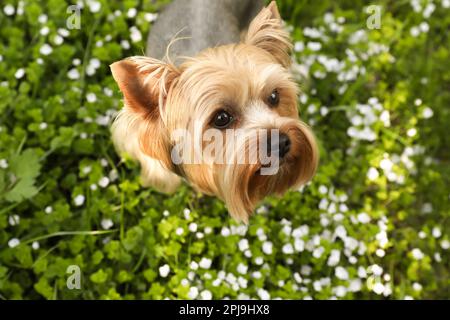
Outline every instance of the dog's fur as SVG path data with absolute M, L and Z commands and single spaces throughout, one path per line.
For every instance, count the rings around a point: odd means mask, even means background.
M 188 58 L 180 66 L 150 57 L 131 57 L 111 65 L 113 76 L 124 96 L 124 105 L 112 127 L 112 137 L 118 152 L 126 153 L 141 163 L 143 183 L 164 192 L 174 192 L 184 178 L 196 189 L 207 194 L 215 195 L 225 201 L 231 215 L 237 220 L 247 222 L 257 203 L 269 194 L 282 194 L 291 187 L 297 187 L 311 179 L 317 169 L 318 153 L 315 139 L 310 129 L 298 118 L 297 101 L 297 87 L 288 70 L 291 61 L 289 54 L 292 46 L 288 34 L 283 28 L 276 4 L 272 2 L 268 7 L 262 9 L 249 25 L 247 33 L 241 42 L 204 49 L 194 57 Z M 179 127 L 194 132 L 194 123 L 201 123 L 203 131 L 210 128 L 210 118 L 219 110 L 226 108 L 237 118 L 232 127 L 250 131 L 261 129 L 278 129 L 292 140 L 290 151 L 283 160 L 277 175 L 260 175 L 261 163 L 251 164 L 220 164 L 208 162 L 197 164 L 183 163 L 175 166 L 170 154 L 176 142 L 170 136 Z M 279 106 L 270 109 L 265 101 L 274 89 L 278 90 L 280 97 Z M 236 158 L 247 150 L 248 146 L 243 144 L 236 147 L 232 156 Z

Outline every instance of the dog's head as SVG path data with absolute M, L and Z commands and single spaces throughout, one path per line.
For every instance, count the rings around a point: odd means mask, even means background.
M 124 95 L 125 105 L 121 117 L 135 122 L 126 124 L 127 127 L 140 126 L 136 135 L 117 134 L 113 135 L 116 145 L 134 146 L 130 153 L 143 154 L 159 161 L 163 168 L 185 178 L 189 183 L 202 192 L 215 195 L 224 200 L 232 217 L 246 222 L 258 202 L 269 194 L 281 194 L 291 187 L 296 187 L 310 180 L 314 174 L 318 163 L 318 154 L 315 139 L 308 127 L 299 119 L 297 105 L 297 87 L 288 70 L 290 63 L 289 53 L 292 46 L 288 34 L 282 27 L 281 20 L 274 1 L 257 15 L 250 25 L 246 35 L 241 43 L 207 49 L 195 57 L 189 58 L 179 67 L 148 57 L 133 57 L 114 63 L 111 67 L 113 75 Z

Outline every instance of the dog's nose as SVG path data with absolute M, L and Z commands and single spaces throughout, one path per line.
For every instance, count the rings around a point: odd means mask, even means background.
M 282 133 L 279 138 L 279 156 L 280 158 L 284 158 L 287 153 L 289 152 L 291 144 L 291 142 L 288 136 L 287 135 Z

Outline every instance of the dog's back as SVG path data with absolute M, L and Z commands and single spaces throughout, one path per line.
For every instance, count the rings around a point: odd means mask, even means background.
M 263 0 L 175 0 L 164 9 L 159 16 L 156 22 L 152 27 L 148 38 L 146 54 L 157 59 L 161 59 L 165 56 L 167 48 L 170 42 L 176 38 L 184 38 L 173 43 L 170 48 L 170 57 L 175 58 L 181 56 L 194 56 L 204 49 L 211 47 L 232 43 L 239 42 L 241 32 L 247 28 L 249 23 L 256 14 L 260 11 L 263 6 Z

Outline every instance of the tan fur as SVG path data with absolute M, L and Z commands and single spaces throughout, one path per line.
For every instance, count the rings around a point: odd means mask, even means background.
M 124 95 L 124 106 L 112 127 L 112 137 L 118 151 L 127 153 L 141 164 L 144 183 L 166 192 L 173 192 L 181 182 L 180 176 L 186 179 L 193 187 L 202 192 L 217 196 L 225 202 L 231 215 L 237 220 L 247 222 L 257 203 L 270 194 L 281 195 L 290 188 L 306 183 L 314 176 L 318 162 L 318 151 L 314 136 L 306 124 L 299 120 L 297 105 L 297 87 L 288 71 L 290 43 L 287 32 L 282 28 L 278 11 L 274 2 L 258 15 L 250 25 L 247 35 L 242 43 L 207 49 L 195 57 L 189 58 L 178 68 L 171 64 L 146 57 L 134 57 L 114 63 L 111 67 L 115 79 Z M 277 175 L 260 175 L 261 163 L 217 163 L 212 159 L 202 159 L 202 163 L 182 163 L 176 166 L 171 159 L 171 151 L 178 142 L 172 135 L 178 128 L 193 133 L 198 128 L 202 133 L 211 128 L 210 119 L 220 108 L 231 112 L 236 120 L 232 125 L 232 129 L 240 129 L 245 136 L 261 129 L 271 130 L 276 129 L 288 135 L 291 141 L 291 150 L 283 159 Z M 236 159 L 247 152 L 254 152 L 249 149 L 250 140 L 241 139 L 225 157 Z M 267 104 L 267 98 L 275 88 L 281 94 L 278 107 L 270 108 Z M 225 151 L 228 142 L 225 132 L 221 132 Z M 195 141 L 202 145 L 203 141 Z

